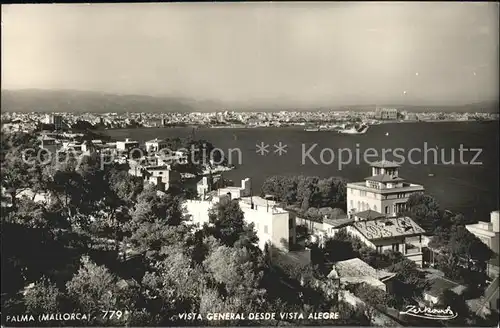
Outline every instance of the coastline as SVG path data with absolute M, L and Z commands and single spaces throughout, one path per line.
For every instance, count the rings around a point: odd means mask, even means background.
M 181 178 L 186 179 L 192 179 L 194 178 L 206 176 L 212 174 L 218 174 L 234 170 L 236 168 L 233 166 L 216 165 L 213 169 L 205 168 L 204 169 L 200 175 L 197 175 L 189 173 L 181 173 Z
M 423 120 L 415 121 L 411 120 L 413 121 L 380 121 L 376 124 L 371 124 L 371 125 L 392 124 L 400 124 L 419 123 L 488 123 L 497 122 L 500 120 L 487 120 L 483 121 L 471 120 Z
M 304 129 L 306 125 L 294 125 L 272 126 L 239 125 L 219 126 L 198 125 L 194 125 L 180 126 L 154 126 L 144 127 L 146 126 L 138 127 L 121 127 L 115 128 L 97 129 L 96 131 L 128 130 L 139 129 L 185 129 L 189 128 L 194 129 L 277 129 L 296 128 L 300 128 Z M 373 124 L 368 123 L 369 126 L 381 125 L 386 124 L 406 124 L 429 123 L 480 123 L 484 124 L 488 123 L 499 122 L 499 120 L 487 120 L 483 121 L 471 120 L 449 120 L 435 120 L 403 121 L 377 121 L 377 123 Z

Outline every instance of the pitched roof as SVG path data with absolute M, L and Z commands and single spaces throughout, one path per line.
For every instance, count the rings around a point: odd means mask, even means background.
M 340 261 L 335 263 L 332 270 L 328 276 L 330 278 L 335 278 L 336 275 L 339 278 L 373 278 L 379 280 L 385 280 L 393 277 L 395 274 L 382 270 L 377 270 L 365 262 L 358 258 L 348 259 L 350 260 Z
M 368 210 L 356 213 L 354 215 L 359 218 L 366 220 L 381 218 L 385 218 L 385 215 L 379 212 L 370 209 Z
M 383 161 L 378 161 L 370 164 L 371 167 L 388 168 L 395 168 L 400 167 L 400 165 L 394 162 L 386 160 L 381 160 Z
M 354 227 L 364 235 L 367 239 L 371 240 L 387 238 L 397 236 L 405 236 L 421 234 L 426 231 L 422 228 L 409 217 L 400 217 L 398 218 L 394 217 L 392 218 L 385 218 L 370 220 L 358 221 L 354 222 Z
M 405 179 L 396 176 L 385 174 L 379 174 L 381 175 L 369 176 L 371 177 L 366 177 L 365 180 L 380 182 L 396 182 L 405 181 Z

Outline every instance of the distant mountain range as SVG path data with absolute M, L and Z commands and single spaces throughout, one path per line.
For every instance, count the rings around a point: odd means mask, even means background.
M 197 101 L 192 99 L 171 97 L 158 97 L 135 95 L 123 95 L 86 91 L 25 89 L 23 90 L 1 90 L 1 110 L 13 112 L 78 112 L 99 113 L 118 112 L 116 113 L 135 112 L 183 112 L 221 110 L 220 104 L 209 101 Z
M 467 112 L 490 113 L 499 113 L 499 101 L 485 101 L 482 102 L 460 105 L 437 106 L 409 105 L 386 104 L 382 105 L 368 105 L 348 106 L 344 106 L 336 110 L 344 110 L 367 111 L 374 111 L 377 107 L 382 108 L 395 108 L 409 112 L 433 112 L 431 111 L 444 112 L 467 113 Z
M 203 112 L 214 111 L 231 110 L 231 106 L 222 102 L 208 100 L 200 101 L 188 98 L 134 95 L 122 95 L 87 91 L 25 89 L 23 90 L 1 90 L 1 110 L 13 112 L 79 112 L 98 113 L 115 112 L 119 113 L 130 112 L 152 112 L 156 113 L 167 112 L 188 112 L 199 111 Z M 395 108 L 412 112 L 436 111 L 451 112 L 478 112 L 497 113 L 499 109 L 498 101 L 493 102 L 484 102 L 455 106 L 420 106 L 398 105 L 360 105 L 336 107 L 313 107 L 309 110 L 321 111 L 336 110 L 373 111 L 377 106 Z M 237 108 L 233 110 L 248 111 L 264 111 L 297 110 L 292 108 L 251 108 L 245 105 L 245 108 Z

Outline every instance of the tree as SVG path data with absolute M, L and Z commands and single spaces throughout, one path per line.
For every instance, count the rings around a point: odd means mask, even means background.
M 75 171 L 70 170 L 66 171 L 59 171 L 54 175 L 53 182 L 52 186 L 54 191 L 59 192 L 55 195 L 60 201 L 61 204 L 65 209 L 68 216 L 71 217 L 82 209 L 83 209 L 82 199 L 81 195 L 84 193 L 83 188 L 84 183 L 82 177 Z
M 374 322 L 373 321 L 379 311 L 384 310 L 387 305 L 387 296 L 385 292 L 381 290 L 366 283 L 362 283 L 355 287 L 354 292 L 355 295 L 365 302 L 365 314 L 370 322 Z
M 142 191 L 144 186 L 141 178 L 130 175 L 125 169 L 116 168 L 112 168 L 109 172 L 109 178 L 110 188 L 116 195 L 123 205 L 130 206 L 136 201 L 137 197 Z
M 470 311 L 465 299 L 462 295 L 459 295 L 454 292 L 450 290 L 445 290 L 440 298 L 440 304 L 445 308 L 449 306 L 458 316 L 456 318 L 446 322 L 447 325 L 457 326 L 458 325 L 464 325 L 467 321 L 467 319 L 470 315 Z
M 169 225 L 175 226 L 181 224 L 184 218 L 184 211 L 182 207 L 182 200 L 180 197 L 167 194 L 158 194 L 154 186 L 150 184 L 144 188 L 144 189 L 137 197 L 137 201 L 134 209 L 131 214 L 133 218 L 137 223 L 144 222 L 154 222 L 155 220 L 159 220 Z
M 84 255 L 81 260 L 81 266 L 79 270 L 66 285 L 67 291 L 73 302 L 83 311 L 87 313 L 100 314 L 102 309 L 114 309 L 118 308 L 118 295 L 116 285 L 117 279 L 106 267 L 97 265 Z
M 293 176 L 271 176 L 265 180 L 261 189 L 263 194 L 271 194 L 286 205 L 298 205 L 305 211 L 312 207 L 320 208 L 321 207 L 328 207 L 344 209 L 346 206 L 346 180 L 342 178 L 332 177 L 325 179 L 321 179 L 317 177 Z
M 2 210 L 2 222 L 1 229 L 2 246 L 10 251 L 2 255 L 2 292 L 15 294 L 15 289 L 22 288 L 26 283 L 38 280 L 43 276 L 52 277 L 73 262 L 73 256 L 83 248 L 81 242 L 85 243 L 85 239 L 81 237 L 76 238 L 68 228 L 67 221 L 59 214 L 46 209 L 28 199 L 22 199 L 19 205 L 20 211 L 7 213 Z
M 232 200 L 232 201 L 215 204 L 209 211 L 209 219 L 212 226 L 210 227 L 206 227 L 210 234 L 214 236 L 227 246 L 253 247 L 258 241 L 258 239 L 252 225 L 247 225 L 244 221 L 244 214 L 239 205 L 238 201 Z
M 393 288 L 393 301 L 401 306 L 407 305 L 413 303 L 413 299 L 421 296 L 428 283 L 425 276 L 425 273 L 419 270 L 415 262 L 403 257 L 399 262 L 393 264 L 386 268 L 386 270 L 396 274 L 396 279 L 395 283 L 397 287 Z
M 162 249 L 164 246 L 171 245 L 183 244 L 185 243 L 187 228 L 183 226 L 169 226 L 158 220 L 151 222 L 143 222 L 132 229 L 131 236 L 127 238 L 127 242 L 131 244 L 134 250 L 139 253 L 154 261 L 160 259 L 163 253 Z
M 205 276 L 199 267 L 191 267 L 189 257 L 184 253 L 182 248 L 177 245 L 169 247 L 165 250 L 165 259 L 155 264 L 152 269 L 144 275 L 142 282 L 149 311 L 149 312 L 159 314 L 159 324 L 172 323 L 171 319 L 179 313 L 186 312 L 197 312 L 199 306 L 200 294 L 205 285 Z
M 300 176 L 299 179 L 297 189 L 297 197 L 301 204 L 301 209 L 305 211 L 310 207 L 317 207 L 320 200 L 320 196 L 318 192 L 317 185 L 319 178 L 317 177 L 304 177 Z
M 201 293 L 200 302 L 199 313 L 205 316 L 209 313 L 242 313 L 245 305 L 240 298 L 232 296 L 226 297 L 221 296 L 217 289 L 211 288 L 205 288 Z M 226 322 L 226 324 L 235 326 L 239 324 L 238 320 L 234 320 Z M 216 321 L 207 321 L 206 323 L 209 325 L 221 325 Z
M 24 295 L 24 301 L 26 308 L 26 310 L 34 315 L 38 314 L 47 313 L 55 313 L 60 312 L 60 308 L 61 294 L 58 288 L 51 282 L 46 277 L 42 277 L 40 280 L 35 283 L 33 287 L 27 290 Z
M 341 236 L 337 236 L 340 232 L 335 235 L 335 238 L 330 238 L 326 240 L 324 246 L 326 258 L 328 262 L 334 262 L 341 261 L 357 257 L 357 252 L 353 250 L 353 246 L 350 240 L 343 240 Z
M 456 228 L 451 230 L 451 236 L 448 244 L 448 248 L 451 253 L 458 254 L 462 254 L 467 260 L 470 264 L 473 260 L 475 261 L 486 262 L 490 260 L 493 254 L 492 250 L 478 238 L 467 230 L 464 226 L 457 226 Z
M 225 246 L 220 246 L 211 253 L 203 263 L 206 271 L 210 273 L 214 280 L 219 284 L 223 285 L 228 294 L 235 294 L 244 289 L 250 290 L 255 288 L 258 286 L 261 276 L 257 271 L 256 265 L 252 261 L 251 254 L 244 248 L 233 248 Z
M 440 219 L 442 216 L 440 209 L 439 204 L 436 199 L 429 195 L 417 193 L 411 195 L 408 200 L 406 204 L 406 210 L 403 214 L 410 217 L 419 225 L 427 231 L 432 232 L 440 223 Z
M 483 273 L 487 263 L 493 254 L 492 250 L 471 233 L 463 226 L 453 226 L 449 229 L 442 228 L 438 230 L 438 234 L 432 238 L 429 245 L 439 251 L 439 255 L 437 258 L 438 267 L 444 272 L 447 277 L 463 281 L 475 289 L 479 281 L 483 277 L 479 273 Z
M 11 202 L 13 209 L 17 209 L 17 197 L 20 191 L 30 186 L 29 185 L 29 176 L 30 166 L 27 161 L 20 156 L 20 153 L 17 153 L 17 150 L 12 150 L 12 152 L 8 152 L 5 157 L 1 164 L 2 180 L 2 187 L 6 188 L 7 193 L 11 196 Z
M 437 250 L 442 249 L 449 243 L 451 237 L 451 233 L 450 228 L 440 227 L 438 227 L 430 240 L 428 245 L 432 248 Z

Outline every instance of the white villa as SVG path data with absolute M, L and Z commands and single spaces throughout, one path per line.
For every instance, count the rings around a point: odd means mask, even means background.
M 260 197 L 251 195 L 250 188 L 251 180 L 248 178 L 242 180 L 242 185 L 239 187 L 227 187 L 212 191 L 201 200 L 187 200 L 184 204 L 193 224 L 200 227 L 204 224 L 209 222 L 208 211 L 216 204 L 224 200 L 237 200 L 244 214 L 244 219 L 248 224 L 253 223 L 259 240 L 258 246 L 264 251 L 265 245 L 269 244 L 282 251 L 289 254 L 303 262 L 310 263 L 310 255 L 308 250 L 298 251 L 294 250 L 296 245 L 296 228 L 295 219 L 291 213 L 278 206 L 276 202 Z
M 365 178 L 364 182 L 347 183 L 347 213 L 351 215 L 361 211 L 372 210 L 380 212 L 388 216 L 395 216 L 403 210 L 408 199 L 413 193 L 422 193 L 425 188 L 421 185 L 407 182 L 399 176 L 399 165 L 395 163 L 383 160 L 372 164 L 372 176 Z

